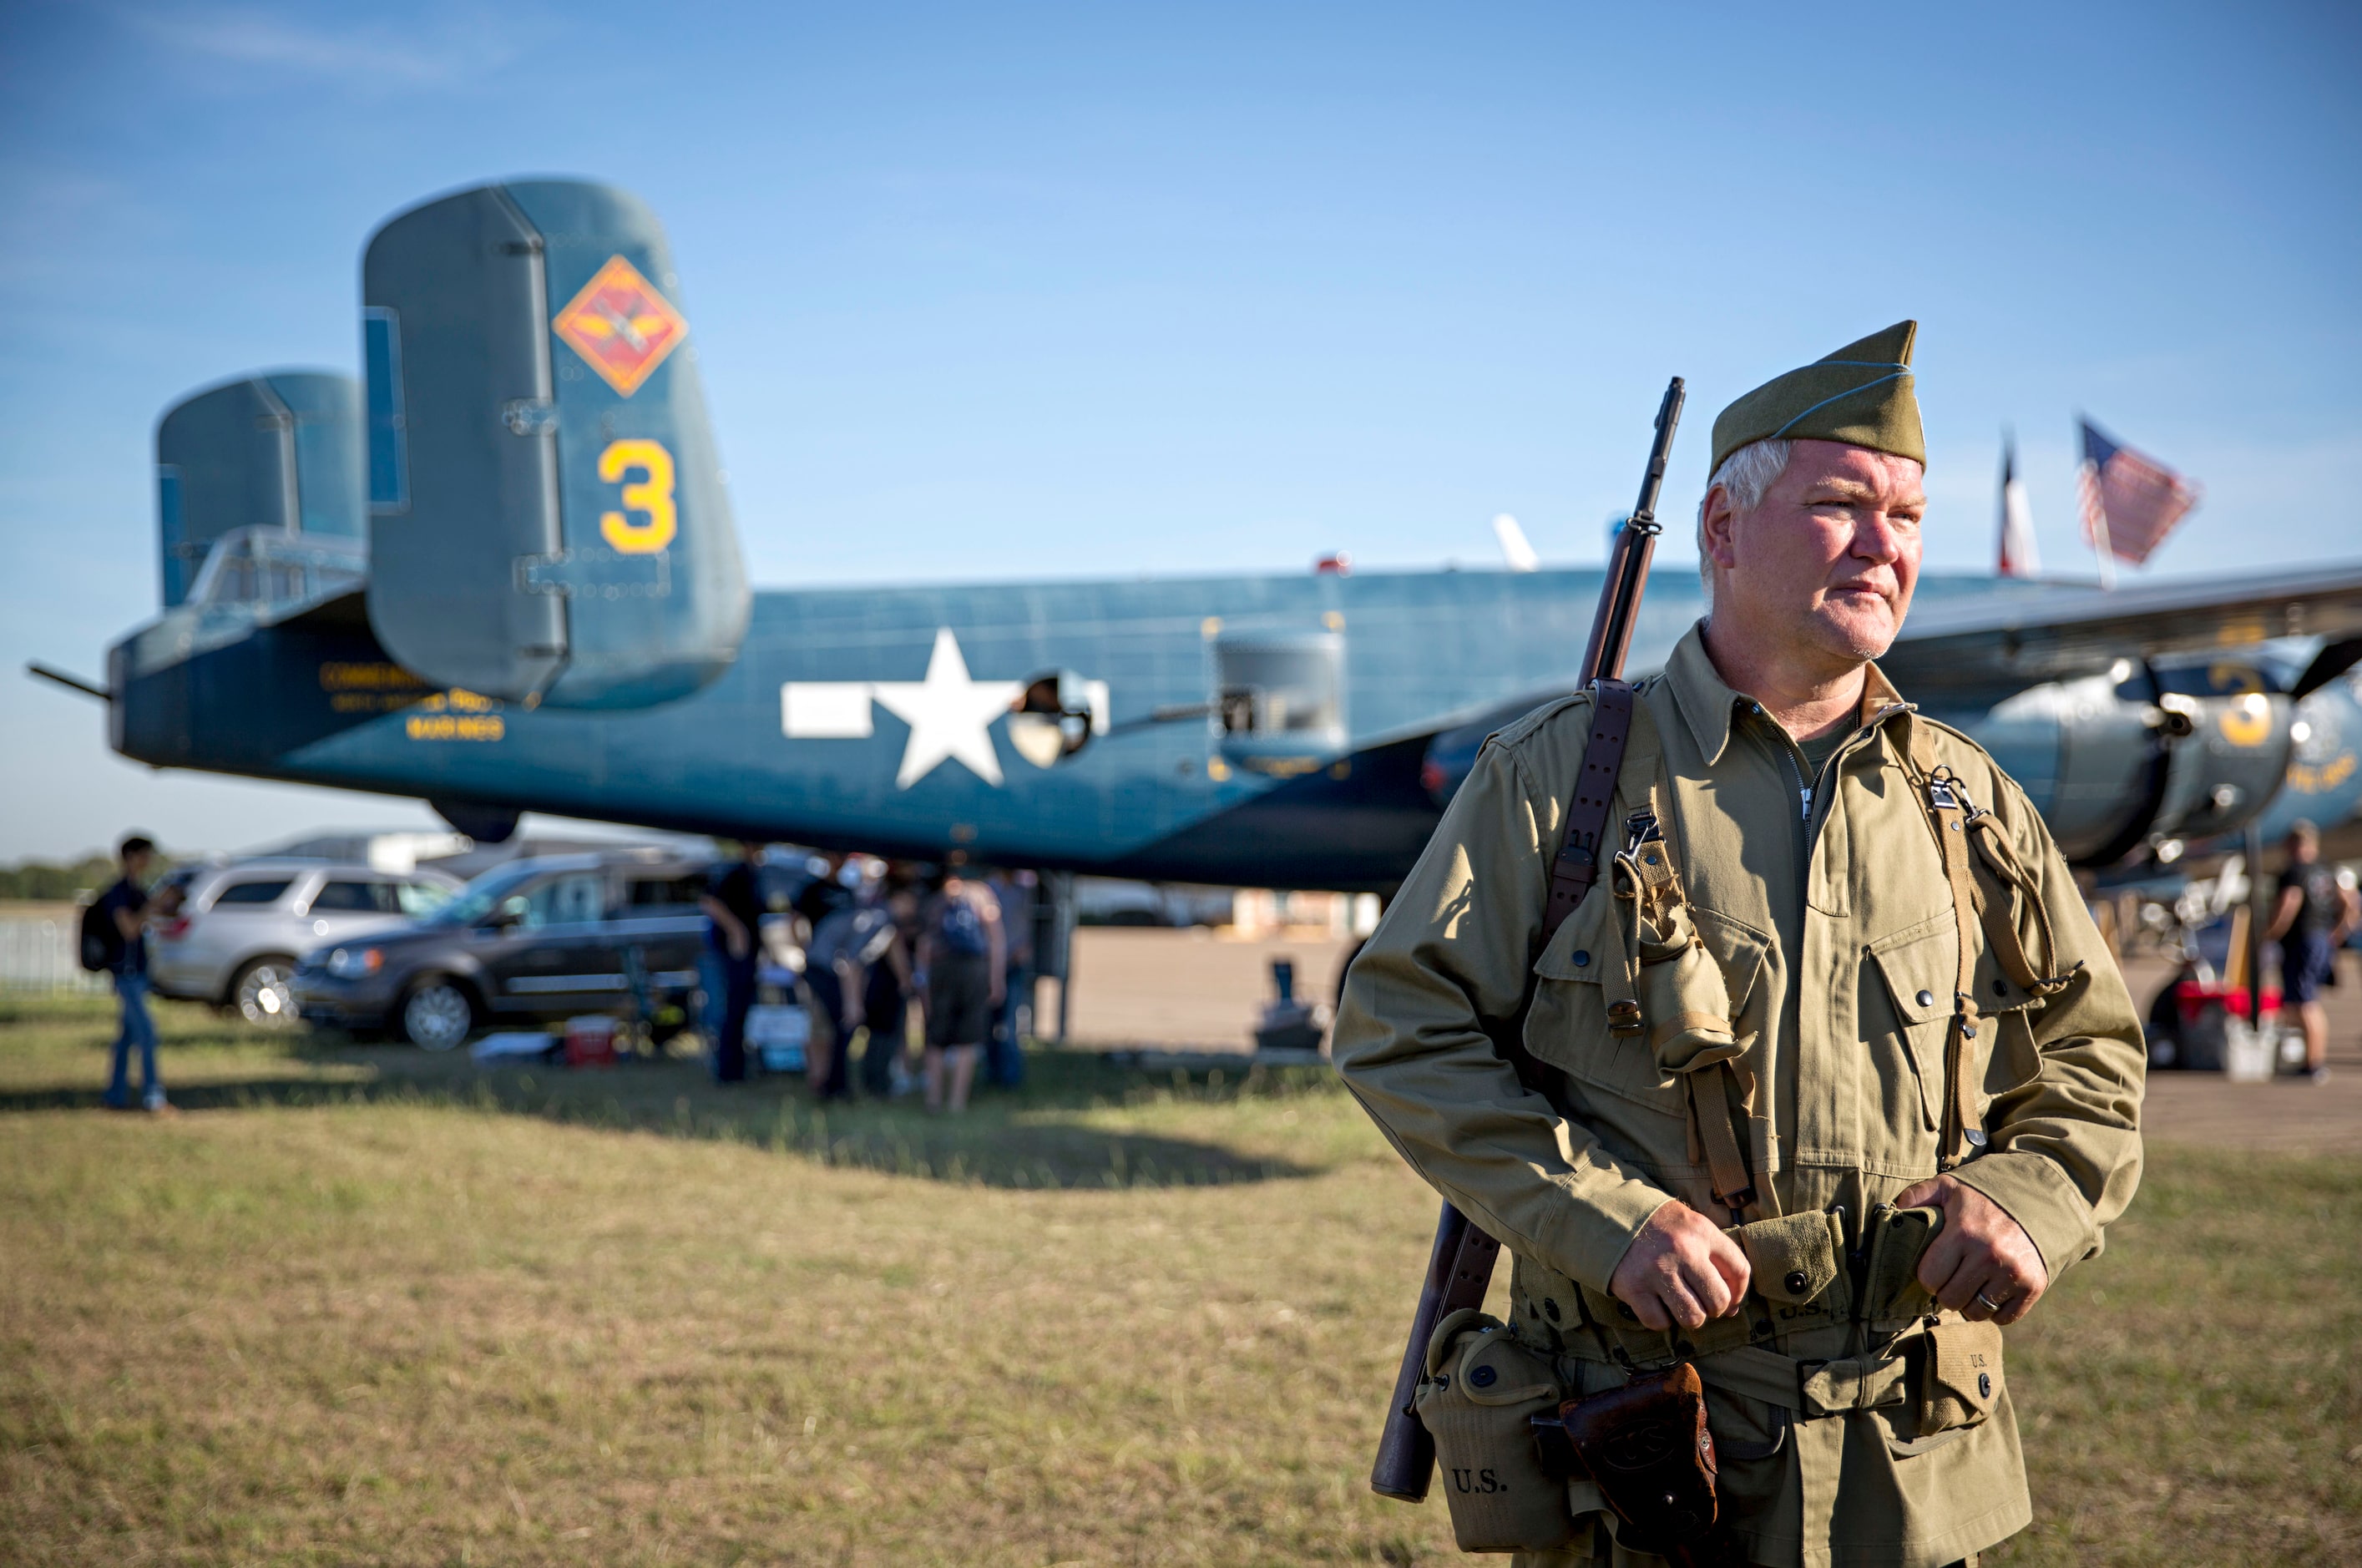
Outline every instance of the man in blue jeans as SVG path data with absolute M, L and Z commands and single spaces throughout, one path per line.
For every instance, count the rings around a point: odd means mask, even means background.
M 763 848 L 759 844 L 737 843 L 734 858 L 714 868 L 700 901 L 709 922 L 704 975 L 709 1024 L 715 1029 L 712 1064 L 716 1079 L 727 1083 L 742 1082 L 747 1077 L 744 1043 L 746 1016 L 757 992 L 764 900 L 756 867 Z
M 146 1003 L 149 986 L 143 924 L 150 907 L 144 882 L 154 858 L 154 844 L 143 835 L 125 838 L 118 852 L 124 874 L 100 898 L 98 908 L 119 940 L 119 954 L 109 966 L 120 1001 L 121 1021 L 113 1047 L 110 1082 L 103 1101 L 113 1109 L 130 1109 L 128 1074 L 130 1051 L 136 1043 L 141 1057 L 142 1103 L 149 1113 L 172 1114 L 156 1066 L 157 1034 Z

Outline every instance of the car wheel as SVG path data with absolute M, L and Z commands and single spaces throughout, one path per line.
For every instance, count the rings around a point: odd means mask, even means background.
M 409 1041 L 425 1050 L 438 1052 L 453 1049 L 465 1042 L 474 1024 L 474 1007 L 467 992 L 448 978 L 431 977 L 414 987 L 405 997 L 401 1012 L 402 1032 Z
M 294 960 L 276 955 L 252 959 L 237 971 L 229 988 L 229 1009 L 249 1024 L 269 1029 L 288 1029 L 301 1023 L 292 990 Z

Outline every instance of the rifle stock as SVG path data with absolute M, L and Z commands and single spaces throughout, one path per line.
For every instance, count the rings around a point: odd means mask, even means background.
M 1380 1495 L 1409 1502 L 1422 1501 L 1429 1489 L 1436 1458 L 1433 1439 L 1418 1418 L 1412 1400 L 1424 1372 L 1427 1347 L 1438 1324 L 1453 1310 L 1483 1304 L 1501 1244 L 1448 1202 L 1443 1204 L 1430 1257 L 1371 1474 L 1371 1487 Z M 1654 514 L 1685 393 L 1683 378 L 1674 377 L 1668 387 L 1655 422 L 1655 436 L 1636 508 L 1617 536 L 1578 679 L 1584 689 L 1599 679 L 1619 679 L 1629 649 L 1660 526 Z M 1533 1065 L 1514 1044 L 1509 1054 L 1525 1079 Z

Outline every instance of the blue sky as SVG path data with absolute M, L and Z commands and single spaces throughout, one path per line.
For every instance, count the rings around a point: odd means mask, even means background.
M 2362 555 L 2362 333 L 2361 20 L 2332 6 L 1829 9 L 1816 19 L 1743 6 L 919 6 L 56 5 L 0 7 L 0 533 L 14 564 L 0 581 L 0 857 L 79 852 L 136 822 L 179 845 L 239 845 L 322 823 L 422 823 L 414 806 L 148 771 L 107 754 L 94 711 L 14 674 L 31 657 L 96 673 L 105 643 L 155 609 L 152 421 L 181 392 L 239 370 L 357 361 L 357 257 L 373 225 L 428 193 L 507 173 L 591 174 L 635 189 L 668 223 L 750 562 L 762 584 L 1298 569 L 1340 547 L 1365 567 L 1494 562 L 1489 517 L 1515 513 L 1546 559 L 1596 559 L 1604 519 L 1628 502 L 1663 378 L 1687 375 L 1694 400 L 1669 493 L 1694 499 L 1712 411 L 1772 373 L 1905 315 L 1917 316 L 1937 565 L 1989 566 L 1999 430 L 2017 426 L 2047 562 L 2088 570 L 2072 526 L 2071 419 L 2078 408 L 2205 484 L 2207 501 L 2153 567 L 2178 575 Z

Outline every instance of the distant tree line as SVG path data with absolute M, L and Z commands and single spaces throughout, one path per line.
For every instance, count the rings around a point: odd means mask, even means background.
M 71 901 L 80 891 L 104 889 L 121 874 L 116 864 L 109 855 L 93 855 L 68 865 L 28 860 L 13 867 L 0 867 L 0 900 Z

